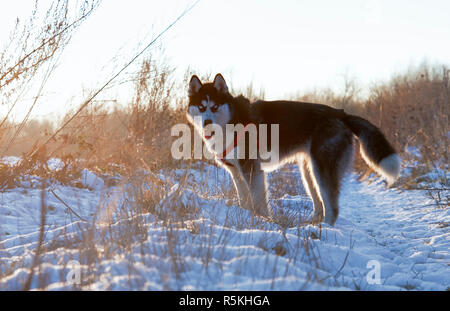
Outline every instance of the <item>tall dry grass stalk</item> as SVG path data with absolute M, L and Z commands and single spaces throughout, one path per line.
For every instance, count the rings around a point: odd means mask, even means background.
M 22 22 L 18 17 L 8 43 L 4 45 L 0 51 L 0 104 L 8 105 L 8 112 L 0 118 L 0 156 L 5 155 L 11 147 L 15 145 L 18 138 L 23 135 L 22 130 L 26 127 L 35 106 L 41 96 L 45 85 L 55 68 L 61 54 L 70 41 L 77 28 L 95 11 L 99 4 L 99 0 L 90 0 L 75 4 L 65 0 L 52 1 L 45 10 L 40 0 L 36 0 L 33 9 L 29 18 Z M 24 96 L 34 97 L 33 102 L 22 121 L 13 127 L 8 126 L 9 117 L 18 104 L 22 102 Z M 33 85 L 37 83 L 40 85 L 36 91 Z M 29 94 L 31 90 L 37 93 Z

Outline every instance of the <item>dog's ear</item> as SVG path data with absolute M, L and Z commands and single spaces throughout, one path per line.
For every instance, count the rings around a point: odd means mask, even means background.
M 199 78 L 195 75 L 194 74 L 191 78 L 189 83 L 188 96 L 192 96 L 198 93 L 198 92 L 202 86 L 202 84 Z
M 225 93 L 225 94 L 228 93 L 228 88 L 224 78 L 223 77 L 219 72 L 215 77 L 213 84 L 214 86 L 218 91 L 218 92 Z

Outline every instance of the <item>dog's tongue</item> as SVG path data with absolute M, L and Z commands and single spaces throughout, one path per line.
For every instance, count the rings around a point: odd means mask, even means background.
M 210 139 L 212 138 L 215 133 L 214 132 L 210 135 L 204 135 L 205 139 L 209 140 Z

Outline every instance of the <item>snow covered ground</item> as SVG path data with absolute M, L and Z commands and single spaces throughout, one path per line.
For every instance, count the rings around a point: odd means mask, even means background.
M 162 174 L 158 177 L 169 182 L 158 191 L 164 193 L 156 207 L 145 212 L 137 211 L 133 206 L 128 182 L 107 184 L 104 179 L 89 171 L 83 171 L 77 186 L 52 183 L 42 193 L 40 177 L 31 176 L 19 187 L 0 192 L 0 290 L 22 289 L 29 275 L 39 237 L 42 195 L 47 209 L 47 215 L 43 247 L 31 283 L 31 289 L 68 290 L 74 289 L 111 290 L 402 290 L 450 290 L 450 208 L 437 208 L 423 190 L 409 190 L 387 189 L 381 180 L 358 182 L 355 174 L 349 174 L 345 180 L 340 199 L 340 215 L 335 227 L 294 224 L 296 220 L 308 218 L 313 204 L 298 185 L 298 173 L 286 171 L 270 178 L 296 187 L 298 191 L 272 198 L 279 221 L 255 219 L 236 205 L 229 178 L 223 171 L 207 165 L 202 174 L 198 169 L 176 171 L 172 177 Z M 58 170 L 58 161 L 54 160 L 49 166 Z M 153 185 L 143 185 L 141 189 L 152 190 Z M 227 190 L 231 195 L 223 195 Z

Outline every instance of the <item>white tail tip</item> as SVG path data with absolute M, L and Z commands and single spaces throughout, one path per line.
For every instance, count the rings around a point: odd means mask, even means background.
M 400 173 L 400 169 L 401 159 L 398 155 L 399 154 L 392 154 L 382 160 L 378 165 L 380 169 L 382 174 L 386 179 L 388 183 L 388 186 L 392 185 L 397 179 L 399 177 Z

